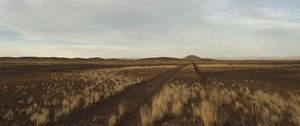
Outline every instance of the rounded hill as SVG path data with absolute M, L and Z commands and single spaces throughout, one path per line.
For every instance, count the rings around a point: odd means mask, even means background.
M 187 60 L 192 60 L 193 61 L 197 60 L 201 60 L 203 59 L 195 55 L 190 55 L 185 57 L 182 59 Z

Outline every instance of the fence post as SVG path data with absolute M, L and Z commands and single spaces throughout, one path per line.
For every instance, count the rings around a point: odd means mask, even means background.
M 219 124 L 217 125 L 221 126 L 221 112 L 220 99 L 220 88 L 219 81 L 217 81 L 218 83 L 217 84 L 218 98 L 218 122 Z
M 257 121 L 256 120 L 256 105 L 254 101 L 253 106 L 253 118 L 255 126 Z

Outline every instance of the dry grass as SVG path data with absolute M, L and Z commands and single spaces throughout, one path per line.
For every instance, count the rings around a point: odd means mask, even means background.
M 109 119 L 108 122 L 108 126 L 115 126 L 117 122 L 117 117 L 114 113 Z
M 140 82 L 143 79 L 139 78 L 134 78 L 134 77 L 118 75 L 118 71 L 114 69 L 110 69 L 106 70 L 101 70 L 95 71 L 95 70 L 84 73 L 80 73 L 80 75 L 81 79 L 86 81 L 88 83 L 83 85 L 80 87 L 84 87 L 83 90 L 72 90 L 75 91 L 74 93 L 70 92 L 72 94 L 69 94 L 63 90 L 62 89 L 62 94 L 66 96 L 65 97 L 62 102 L 57 105 L 62 107 L 56 109 L 55 114 L 55 120 L 57 120 L 62 116 L 69 114 L 72 111 L 80 107 L 81 104 L 83 104 L 82 108 L 86 108 L 104 99 L 121 91 L 125 88 L 133 84 Z M 75 75 L 73 75 L 66 75 L 71 77 Z M 93 83 L 88 84 L 91 80 Z
M 14 119 L 14 112 L 11 110 L 10 110 L 6 111 L 6 112 L 3 116 L 4 120 L 9 121 L 15 120 Z
M 179 118 L 192 116 L 201 121 L 201 123 L 196 125 L 210 126 L 219 125 L 251 125 L 256 124 L 262 126 L 289 125 L 300 125 L 300 96 L 297 94 L 290 94 L 287 96 L 278 93 L 266 92 L 262 90 L 251 90 L 246 86 L 233 84 L 224 86 L 226 85 L 217 81 L 215 81 L 207 88 L 207 92 L 201 85 L 197 84 L 189 85 L 183 83 L 171 84 L 167 86 L 158 94 L 154 97 L 150 105 L 146 105 L 140 109 L 140 124 L 143 126 L 150 126 L 155 125 L 165 118 Z M 184 112 L 183 110 L 188 110 Z
M 261 87 L 250 88 L 235 80 L 225 84 L 216 80 L 209 83 L 210 87 L 205 88 L 193 80 L 186 80 L 195 74 L 188 71 L 181 76 L 185 80 L 179 81 L 174 81 L 164 87 L 158 94 L 153 97 L 151 103 L 147 104 L 140 108 L 140 125 L 145 126 L 158 125 L 164 121 L 172 120 L 175 125 L 184 125 L 190 119 L 191 125 L 204 126 L 224 125 L 241 126 L 249 125 L 270 126 L 300 126 L 300 96 L 298 91 L 283 90 L 280 86 L 276 92 L 269 89 L 264 89 Z M 20 83 L 13 85 L 1 85 L 0 91 L 7 91 L 11 90 L 11 92 L 7 93 L 12 102 L 1 103 L 0 117 L 1 115 L 0 124 L 15 124 L 23 120 L 27 121 L 31 121 L 30 125 L 47 125 L 47 123 L 54 121 L 58 121 L 64 116 L 66 116 L 77 109 L 84 109 L 113 95 L 134 84 L 149 78 L 143 76 L 153 70 L 162 66 L 157 67 L 129 67 L 109 69 L 93 70 L 89 70 L 77 72 L 55 73 L 50 74 L 48 73 L 46 77 L 36 78 L 36 80 L 43 80 L 33 84 L 29 81 L 25 84 Z M 223 65 L 201 66 L 204 71 L 224 72 L 235 70 L 249 70 L 253 69 L 261 71 L 272 69 L 281 69 L 285 66 L 278 67 L 278 65 L 243 65 L 242 67 L 233 65 Z M 118 125 L 118 122 L 126 112 L 125 104 L 120 104 L 115 113 L 112 113 L 111 117 L 104 123 L 110 126 Z M 249 84 L 254 82 L 253 78 L 248 79 L 245 83 Z M 185 123 L 176 123 L 177 119 Z M 26 79 L 32 78 L 31 74 Z M 33 92 L 43 92 L 36 94 Z M 175 66 L 167 66 L 168 68 Z M 138 73 L 137 69 L 141 69 Z
M 43 125 L 47 123 L 49 114 L 49 110 L 45 108 L 42 108 L 39 112 L 35 113 L 32 115 L 31 114 L 30 120 L 34 122 L 35 122 L 36 125 Z
M 148 105 L 143 106 L 145 107 L 140 108 L 140 125 L 143 126 L 150 126 L 155 124 L 155 122 L 162 120 L 166 115 L 170 116 L 179 117 L 181 114 L 185 105 L 188 101 L 189 98 L 192 98 L 192 95 L 187 87 L 187 85 L 183 85 L 171 84 L 169 85 L 164 87 L 160 92 L 160 93 L 155 96 L 154 97 L 150 106 Z
M 118 112 L 114 114 L 111 115 L 108 120 L 107 123 L 108 126 L 115 126 L 117 124 L 118 120 L 119 120 L 123 117 L 125 110 L 125 103 L 124 102 L 120 104 L 119 104 L 118 108 Z
M 126 67 L 120 68 L 98 69 L 75 72 L 70 72 L 48 73 L 40 78 L 23 78 L 36 81 L 34 84 L 24 84 L 16 85 L 11 94 L 12 100 L 16 99 L 16 103 L 12 102 L 8 102 L 7 105 L 2 105 L 6 107 L 1 109 L 0 114 L 1 118 L 8 124 L 11 122 L 16 122 L 22 120 L 30 120 L 33 124 L 31 125 L 43 125 L 49 122 L 60 120 L 61 116 L 66 116 L 76 109 L 86 108 L 91 106 L 96 103 L 101 101 L 110 96 L 120 92 L 125 88 L 142 81 L 152 76 L 141 76 L 134 72 L 147 71 L 160 71 L 175 66 L 169 66 L 165 67 L 159 66 L 157 67 L 150 66 L 146 67 Z M 118 115 L 122 115 L 124 112 L 124 107 L 120 106 Z M 13 87 L 5 86 L 3 88 L 6 90 Z M 40 92 L 40 94 L 36 94 L 36 92 Z
M 198 108 L 197 107 L 193 110 L 203 110 L 199 112 L 201 113 L 196 115 L 201 118 L 205 126 L 210 126 L 217 123 L 230 123 L 233 125 L 241 125 L 245 123 L 244 120 L 248 120 L 248 123 L 252 123 L 255 121 L 258 125 L 267 126 L 272 126 L 281 124 L 289 121 L 295 123 L 293 124 L 298 125 L 296 119 L 300 113 L 296 111 L 300 104 L 294 102 L 296 101 L 290 98 L 295 97 L 299 97 L 293 95 L 286 100 L 283 96 L 277 93 L 265 92 L 261 90 L 256 90 L 251 93 L 249 89 L 245 86 L 240 86 L 234 85 L 227 87 L 221 87 L 217 84 L 211 87 L 207 95 L 208 96 L 207 100 L 198 100 Z M 289 116 L 295 120 L 284 120 L 284 116 Z M 222 112 L 219 119 L 217 117 L 218 111 Z M 294 112 L 288 110 L 294 107 Z M 235 120 L 228 118 L 229 117 L 235 118 Z M 219 91 L 216 90 L 220 87 Z M 200 113 L 196 111 L 192 112 Z M 253 112 L 255 108 L 255 113 Z M 252 118 L 256 118 L 254 120 Z M 237 119 L 240 118 L 241 120 Z M 294 103 L 296 104 L 290 104 Z
M 199 107 L 194 105 L 193 105 L 192 109 L 193 111 L 193 115 L 196 117 L 201 117 L 204 124 L 204 126 L 211 126 L 216 120 L 217 114 L 216 107 L 214 107 L 211 103 L 206 100 L 205 100 L 200 103 Z

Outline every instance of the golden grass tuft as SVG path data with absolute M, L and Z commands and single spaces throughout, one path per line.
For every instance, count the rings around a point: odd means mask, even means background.
M 43 108 L 38 112 L 37 112 L 32 115 L 31 114 L 30 120 L 34 122 L 35 122 L 35 123 L 37 126 L 46 124 L 48 120 L 49 112 L 49 110 L 45 108 Z
M 114 114 L 113 113 L 107 121 L 107 125 L 110 126 L 115 126 L 117 124 L 118 120 L 120 120 L 124 114 L 125 112 L 125 103 L 123 102 L 119 104 L 118 109 L 118 113 Z
M 114 113 L 108 120 L 108 126 L 115 126 L 117 122 L 117 117 Z
M 3 119 L 7 121 L 11 121 L 14 120 L 14 113 L 11 109 L 7 111 L 6 111 L 3 116 Z
M 179 117 L 182 112 L 185 105 L 188 101 L 188 100 L 192 95 L 186 85 L 174 84 L 172 82 L 172 84 L 165 86 L 157 95 L 156 94 L 152 100 L 151 105 L 144 105 L 144 106 L 140 108 L 140 125 L 143 126 L 150 126 L 154 125 L 154 123 L 161 120 L 166 116 L 170 116 Z
M 211 126 L 216 119 L 217 113 L 216 114 L 216 109 L 211 103 L 206 100 L 202 101 L 201 101 L 199 105 L 197 105 L 193 104 L 192 106 L 192 110 L 194 117 L 200 117 L 202 120 L 205 126 Z

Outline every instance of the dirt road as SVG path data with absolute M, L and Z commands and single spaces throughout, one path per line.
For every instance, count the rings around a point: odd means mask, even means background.
M 121 92 L 104 100 L 104 101 L 97 103 L 93 106 L 88 108 L 76 111 L 69 116 L 59 122 L 52 124 L 48 124 L 51 125 L 64 126 L 68 125 L 75 126 L 92 126 L 96 125 L 98 126 L 107 125 L 110 118 L 115 114 L 117 118 L 117 125 L 124 126 L 134 126 L 138 125 L 139 121 L 139 108 L 146 103 L 150 102 L 152 97 L 158 92 L 159 92 L 163 85 L 172 80 L 172 79 L 185 65 L 181 65 L 171 69 L 165 72 L 159 74 L 153 78 L 145 82 L 139 83 L 125 89 Z M 124 106 L 124 112 L 120 113 L 120 106 L 122 103 Z

